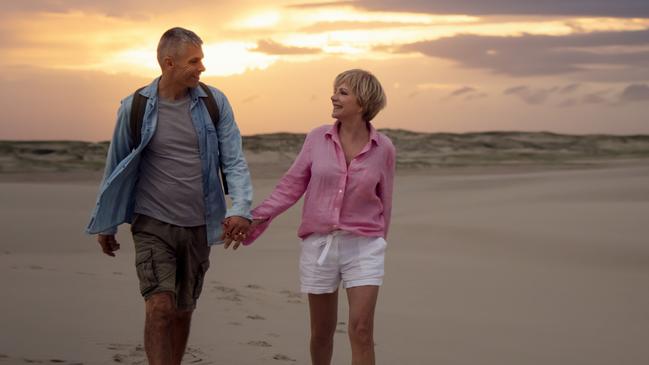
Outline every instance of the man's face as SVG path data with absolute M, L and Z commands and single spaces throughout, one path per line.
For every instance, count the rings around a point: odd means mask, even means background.
M 191 88 L 197 87 L 200 79 L 200 75 L 205 69 L 202 60 L 204 56 L 201 47 L 191 44 L 185 44 L 178 55 L 173 60 L 172 65 L 169 69 L 170 75 L 173 81 L 180 86 Z

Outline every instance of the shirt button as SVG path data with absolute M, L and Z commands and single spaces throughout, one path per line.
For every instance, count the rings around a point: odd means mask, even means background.
M 337 192 L 342 193 L 344 191 L 341 189 Z

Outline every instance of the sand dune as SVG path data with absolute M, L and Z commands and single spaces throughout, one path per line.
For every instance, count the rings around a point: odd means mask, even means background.
M 419 133 L 402 130 L 381 130 L 391 138 L 397 149 L 397 165 L 399 169 L 423 169 L 447 167 L 522 166 L 588 166 L 613 160 L 649 158 L 649 135 L 628 136 L 596 135 L 565 135 L 543 132 L 491 132 L 458 134 L 442 133 Z M 97 143 L 58 141 L 38 141 L 32 142 L 0 141 L 0 173 L 101 171 L 108 146 L 107 142 Z M 243 142 L 247 159 L 252 168 L 264 176 L 275 175 L 282 172 L 289 166 L 302 145 L 304 134 L 276 133 L 263 135 L 245 136 Z

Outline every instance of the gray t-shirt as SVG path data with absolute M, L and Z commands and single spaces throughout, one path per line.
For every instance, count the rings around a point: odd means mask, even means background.
M 188 97 L 182 100 L 174 101 L 159 99 L 157 128 L 149 144 L 143 152 L 140 167 L 139 179 L 136 187 L 135 204 L 134 212 L 146 215 L 167 223 L 185 227 L 199 226 L 205 224 L 202 178 L 202 168 L 198 143 L 195 129 L 192 123 L 190 112 L 191 99 Z

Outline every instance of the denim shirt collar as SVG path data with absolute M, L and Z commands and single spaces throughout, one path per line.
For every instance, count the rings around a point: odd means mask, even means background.
M 148 98 L 157 100 L 158 96 L 158 86 L 161 76 L 160 76 L 155 79 L 148 85 L 143 88 L 139 93 L 144 96 Z M 199 86 L 193 88 L 189 88 L 189 95 L 193 102 L 197 102 L 199 98 L 207 97 L 206 92 Z

